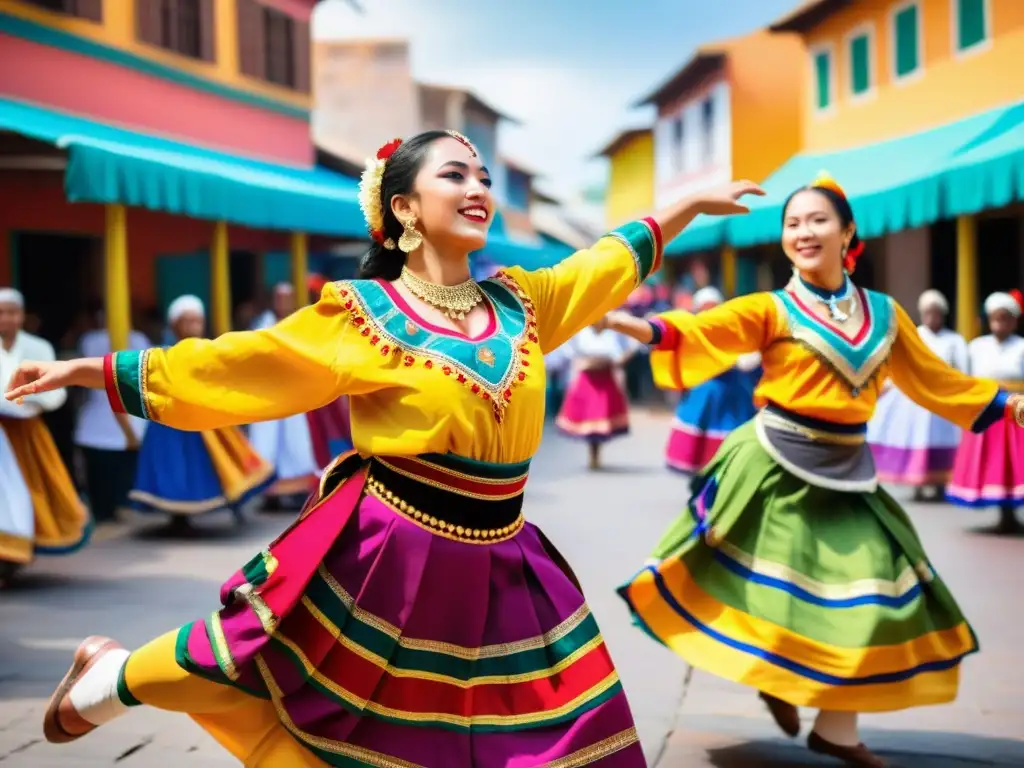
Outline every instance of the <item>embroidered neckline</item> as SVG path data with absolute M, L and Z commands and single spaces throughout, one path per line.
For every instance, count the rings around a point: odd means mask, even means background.
M 773 293 L 783 317 L 787 318 L 790 339 L 804 346 L 848 385 L 854 397 L 873 379 L 889 356 L 897 331 L 896 317 L 890 297 L 856 288 L 865 315 L 860 329 L 852 337 L 843 330 L 828 322 L 806 305 L 794 291 L 785 289 Z
M 343 307 L 349 312 L 352 324 L 361 329 L 360 334 L 385 357 L 398 356 L 405 367 L 420 365 L 428 369 L 438 368 L 443 375 L 451 376 L 483 400 L 491 403 L 494 417 L 499 424 L 512 397 L 513 389 L 526 380 L 530 351 L 527 341 L 536 344 L 538 340 L 535 310 L 532 301 L 511 277 L 500 272 L 496 277 L 480 282 L 493 318 L 494 328 L 475 339 L 425 322 L 415 312 L 407 313 L 408 305 L 378 280 L 339 281 L 338 288 Z M 487 376 L 487 369 L 492 369 L 495 375 Z
M 839 290 L 833 291 L 816 286 L 805 280 L 797 272 L 793 286 L 792 294 L 797 297 L 801 293 L 811 300 L 821 303 L 828 308 L 831 319 L 838 323 L 845 323 L 851 316 L 839 308 L 839 302 L 850 301 L 854 295 L 855 287 L 847 274 L 843 278 L 843 284 Z

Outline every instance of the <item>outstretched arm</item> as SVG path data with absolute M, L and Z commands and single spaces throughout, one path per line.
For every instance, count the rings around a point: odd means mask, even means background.
M 650 217 L 623 225 L 603 237 L 592 248 L 577 252 L 553 267 L 529 272 L 515 267 L 503 272 L 516 285 L 521 296 L 532 304 L 539 343 L 545 352 L 554 349 L 585 327 L 600 319 L 606 312 L 624 304 L 630 293 L 660 266 L 664 244 L 671 242 L 700 214 L 715 216 L 743 213 L 748 210 L 739 200 L 749 194 L 763 194 L 759 187 L 750 182 L 735 182 L 723 188 L 685 199 L 673 206 Z
M 18 370 L 7 395 L 9 400 L 66 385 L 105 388 L 114 411 L 150 419 L 184 430 L 200 430 L 278 418 L 319 408 L 342 394 L 356 393 L 354 372 L 366 344 L 345 344 L 357 335 L 334 284 L 328 285 L 317 305 L 303 309 L 269 329 L 225 334 L 215 339 L 187 339 L 170 348 L 118 352 L 105 357 L 51 364 L 27 364 Z
M 608 327 L 617 330 L 651 346 L 651 362 L 656 384 L 663 389 L 688 390 L 736 366 L 742 356 L 762 351 L 776 334 L 779 321 L 771 294 L 759 293 L 733 299 L 716 308 L 695 314 L 674 310 L 657 315 L 649 319 L 639 319 L 622 312 L 611 312 L 607 317 Z
M 1009 397 L 994 381 L 972 377 L 951 366 L 940 358 L 923 342 L 912 320 L 903 308 L 896 304 L 898 334 L 891 353 L 891 373 L 893 382 L 903 393 L 920 406 L 966 429 L 980 433 L 1000 419 L 1010 415 Z

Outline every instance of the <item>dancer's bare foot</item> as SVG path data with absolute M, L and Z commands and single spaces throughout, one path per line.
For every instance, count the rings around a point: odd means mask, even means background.
M 799 711 L 797 707 L 761 691 L 758 696 L 763 700 L 776 723 L 785 734 L 793 738 L 799 735 L 800 727 Z
M 831 743 L 813 731 L 808 735 L 807 746 L 813 752 L 829 756 L 842 761 L 847 765 L 856 768 L 886 768 L 886 764 L 876 756 L 862 743 L 855 746 L 842 746 Z
M 99 636 L 90 636 L 81 643 L 75 653 L 73 663 L 50 699 L 43 720 L 43 730 L 46 740 L 51 743 L 69 743 L 93 731 L 97 726 L 85 720 L 76 710 L 72 703 L 69 695 L 72 688 L 88 670 L 92 668 L 98 660 L 113 650 L 123 650 L 123 646 L 110 638 Z

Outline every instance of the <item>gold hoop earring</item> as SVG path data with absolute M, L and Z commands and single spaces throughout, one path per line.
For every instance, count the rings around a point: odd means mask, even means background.
M 403 223 L 404 231 L 398 241 L 398 248 L 403 252 L 408 254 L 421 246 L 423 241 L 421 233 L 415 228 L 416 218 L 413 217 Z

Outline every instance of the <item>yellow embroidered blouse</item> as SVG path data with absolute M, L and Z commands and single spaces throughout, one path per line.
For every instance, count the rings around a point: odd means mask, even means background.
M 883 383 L 889 377 L 911 400 L 963 428 L 979 431 L 1002 417 L 1007 397 L 993 381 L 974 378 L 951 368 L 924 344 L 913 321 L 902 307 L 886 295 L 859 289 L 860 304 L 864 309 L 860 327 L 839 326 L 822 318 L 792 289 L 746 295 L 695 315 L 680 311 L 666 312 L 653 321 L 663 335 L 650 356 L 656 384 L 664 388 L 688 390 L 730 369 L 742 353 L 761 352 L 764 374 L 754 393 L 757 407 L 770 403 L 803 416 L 841 424 L 863 424 L 871 418 Z
M 475 340 L 425 322 L 385 281 L 357 280 L 328 284 L 319 301 L 266 330 L 230 333 L 215 339 L 187 339 L 168 349 L 116 353 L 105 360 L 107 391 L 114 409 L 186 430 L 200 430 L 280 418 L 318 408 L 343 395 L 350 395 L 354 447 L 364 456 L 448 453 L 495 464 L 526 461 L 535 453 L 542 435 L 545 398 L 544 355 L 624 301 L 632 290 L 660 265 L 661 237 L 656 223 L 646 219 L 621 226 L 589 249 L 578 252 L 553 267 L 534 271 L 512 268 L 481 284 L 491 316 L 488 330 Z

